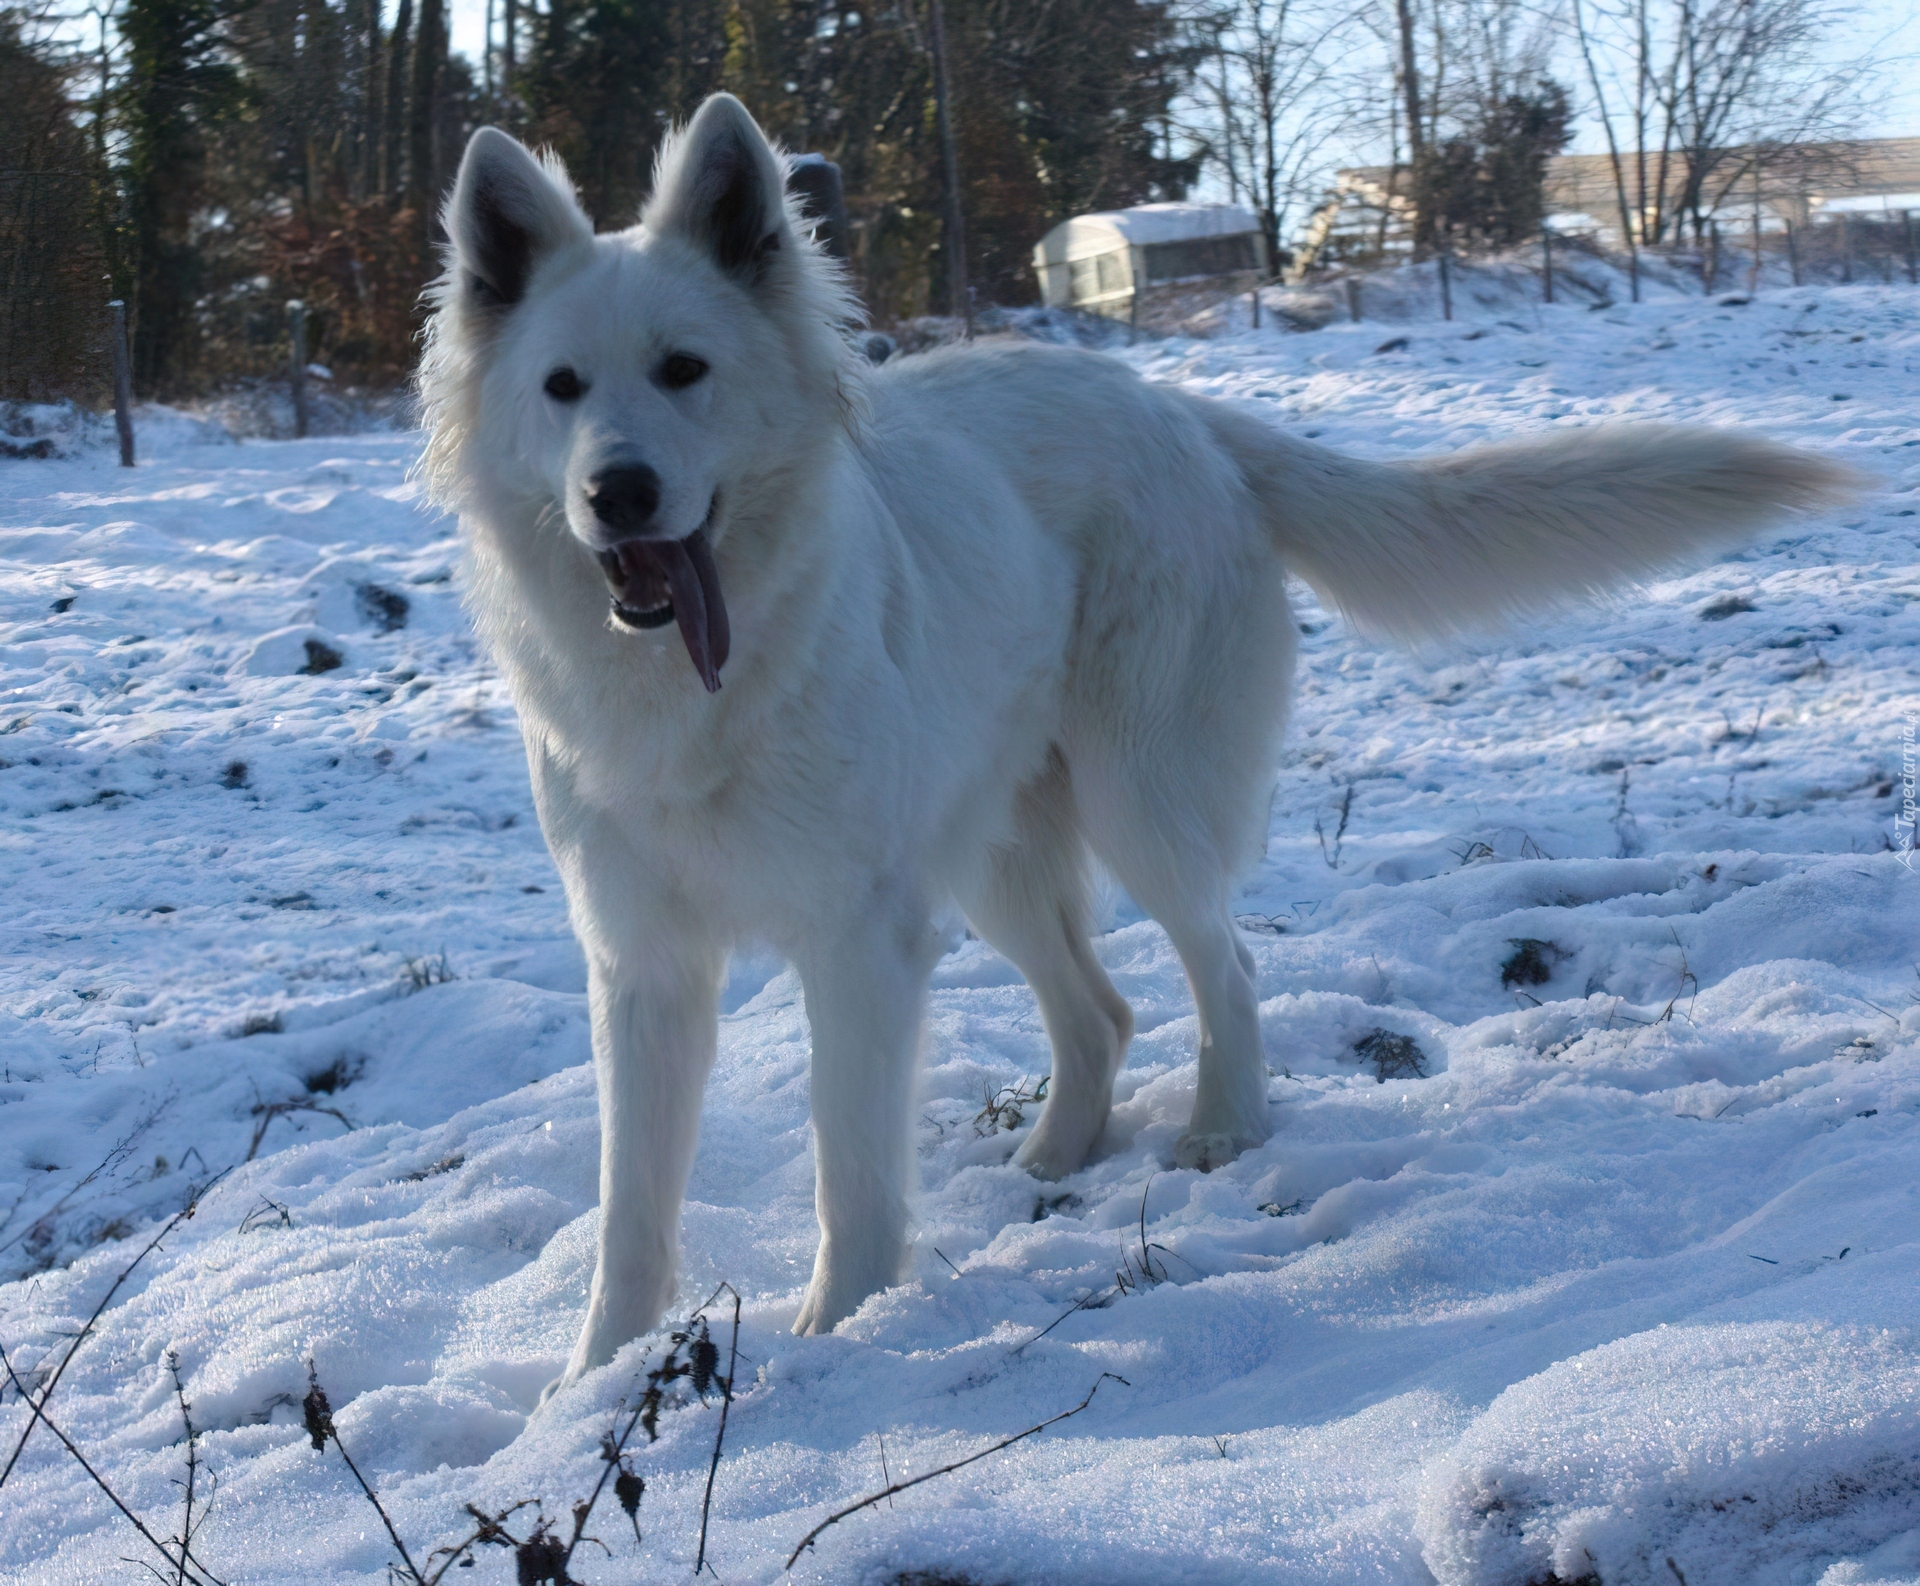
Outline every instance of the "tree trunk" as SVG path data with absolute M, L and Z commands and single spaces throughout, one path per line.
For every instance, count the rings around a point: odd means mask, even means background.
M 1636 218 L 1631 211 L 1625 170 L 1588 34 L 1578 0 L 1574 0 L 1572 12 L 1576 34 L 1594 93 L 1596 105 L 1605 135 L 1625 246 L 1629 253 L 1632 301 L 1640 301 L 1640 286 Z M 1644 151 L 1641 155 L 1641 181 L 1644 194 Z
M 380 21 L 380 0 L 365 0 L 365 46 L 359 191 L 363 197 L 381 191 L 381 154 L 383 86 L 381 79 L 382 39 Z
M 381 186 L 384 194 L 392 196 L 401 192 L 404 185 L 404 149 L 407 72 L 412 0 L 398 0 L 398 9 L 392 37 L 384 110 L 385 127 L 381 150 Z
M 447 44 L 444 0 L 422 0 L 412 65 L 411 101 L 409 108 L 407 195 L 422 228 L 428 225 L 441 188 L 437 147 L 444 62 Z
M 1414 204 L 1414 252 L 1416 259 L 1423 254 L 1431 240 L 1432 222 L 1424 178 L 1425 144 L 1421 113 L 1421 101 L 1411 0 L 1395 0 L 1401 52 L 1401 75 L 1408 129 L 1409 162 L 1412 173 L 1412 193 Z
M 971 335 L 971 300 L 968 288 L 964 230 L 955 141 L 952 123 L 942 0 L 929 0 L 929 37 L 933 59 L 937 129 L 942 150 L 944 197 L 944 245 L 952 316 L 963 320 Z

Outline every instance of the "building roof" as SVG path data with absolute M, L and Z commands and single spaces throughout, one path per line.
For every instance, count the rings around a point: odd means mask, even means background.
M 1762 162 L 1761 197 L 1768 201 L 1797 200 L 1812 207 L 1859 208 L 1856 199 L 1906 196 L 1920 190 L 1920 137 L 1793 145 L 1767 150 Z M 1548 162 L 1545 186 L 1550 211 L 1584 211 L 1594 215 L 1613 215 L 1616 202 L 1611 157 L 1604 154 L 1558 155 Z M 1708 183 L 1708 204 L 1723 200 L 1736 206 L 1752 201 L 1750 156 L 1743 147 L 1729 149 L 1721 171 Z M 1377 204 L 1391 191 L 1404 195 L 1406 176 L 1387 166 L 1337 171 L 1337 186 Z M 1677 194 L 1685 166 L 1679 155 L 1669 152 L 1665 157 L 1668 195 Z M 1646 158 L 1650 185 L 1659 186 L 1660 151 L 1648 151 Z M 1640 156 L 1623 150 L 1631 182 Z

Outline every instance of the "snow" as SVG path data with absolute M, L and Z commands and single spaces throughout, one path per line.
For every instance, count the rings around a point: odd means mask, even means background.
M 745 1295 L 738 1386 L 714 1493 L 710 1561 L 727 1583 L 771 1581 L 812 1525 L 899 1477 L 960 1458 L 1098 1393 L 1082 1415 L 825 1531 L 795 1579 L 880 1582 L 919 1569 L 980 1581 L 1535 1585 L 1542 1580 L 1831 1586 L 1920 1581 L 1920 978 L 1920 894 L 1900 805 L 1919 710 L 1920 337 L 1908 288 L 1785 289 L 1727 306 L 1674 290 L 1642 304 L 1481 305 L 1458 279 L 1450 325 L 1408 297 L 1399 321 L 1142 345 L 1118 355 L 1343 448 L 1380 457 L 1625 416 L 1744 425 L 1826 450 L 1878 475 L 1878 494 L 1596 609 L 1423 656 L 1376 648 L 1302 598 L 1303 670 L 1265 852 L 1237 904 L 1258 969 L 1278 1134 L 1210 1177 L 1167 1167 L 1194 1088 L 1192 1004 L 1165 936 L 1117 894 L 1096 949 L 1140 1021 L 1110 1132 L 1084 1173 L 1044 1186 L 1007 1165 L 1018 1134 L 975 1124 L 985 1094 L 1045 1072 L 1034 1001 L 1005 961 L 970 941 L 936 971 L 919 1130 L 923 1188 L 910 1275 L 825 1339 L 789 1335 L 814 1246 L 804 1010 L 791 972 L 748 954 L 734 966 L 684 1227 L 683 1317 L 726 1279 Z M 558 1519 L 599 1475 L 598 1440 L 665 1340 L 656 1336 L 531 1415 L 580 1323 L 596 1230 L 596 1126 L 580 963 L 533 813 L 513 709 L 462 616 L 452 526 L 420 509 L 407 432 L 232 444 L 210 424 L 149 411 L 132 474 L 97 434 L 52 459 L 0 462 L 0 817 L 9 906 L 0 975 L 0 1341 L 23 1371 L 52 1360 L 191 1186 L 232 1169 L 114 1296 L 48 1411 L 160 1535 L 177 1527 L 185 1453 L 166 1358 L 175 1353 L 218 1493 L 195 1550 L 227 1582 L 380 1582 L 395 1553 L 335 1452 L 314 1453 L 296 1406 L 315 1362 L 346 1444 L 418 1556 L 465 1533 L 464 1507 L 537 1499 Z M 133 1579 L 139 1538 L 43 1430 L 6 1484 L 0 1574 L 44 1586 Z M 574 1568 L 592 1583 L 688 1578 L 719 1405 L 686 1397 L 640 1447 L 642 1543 L 609 1503 Z M 472 1580 L 512 1579 L 511 1559 L 485 1548 Z M 5 1453 L 27 1421 L 12 1393 L 0 1413 Z

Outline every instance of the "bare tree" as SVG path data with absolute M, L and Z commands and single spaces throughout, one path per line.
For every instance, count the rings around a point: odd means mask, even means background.
M 1294 208 L 1323 185 L 1328 148 L 1359 119 L 1362 100 L 1341 46 L 1358 25 L 1355 11 L 1320 0 L 1204 0 L 1183 19 L 1199 60 L 1196 93 L 1190 97 L 1184 126 L 1221 170 L 1233 198 L 1247 197 L 1260 214 L 1275 260 Z
M 1634 207 L 1629 197 L 1628 175 L 1616 132 L 1614 119 L 1597 63 L 1592 39 L 1580 0 L 1572 0 L 1571 19 L 1606 140 L 1624 246 L 1628 249 L 1632 300 L 1640 300 L 1639 246 Z M 1644 180 L 1645 144 L 1636 141 L 1636 151 Z M 1644 79 L 1636 76 L 1636 85 L 1644 88 Z
M 1572 0 L 1572 27 L 1615 168 L 1616 194 L 1629 245 L 1678 240 L 1683 223 L 1703 239 L 1713 212 L 1742 182 L 1793 171 L 1811 181 L 1811 145 L 1839 143 L 1855 131 L 1872 108 L 1872 84 L 1881 67 L 1878 46 L 1836 63 L 1829 45 L 1855 17 L 1847 0 Z M 1631 150 L 1621 150 L 1623 134 L 1631 139 Z

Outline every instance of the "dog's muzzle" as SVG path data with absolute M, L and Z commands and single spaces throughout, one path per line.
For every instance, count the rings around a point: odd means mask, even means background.
M 683 539 L 632 539 L 598 554 L 612 594 L 612 616 L 630 629 L 656 629 L 676 620 L 691 660 L 709 694 L 720 689 L 719 671 L 728 658 L 730 639 L 728 619 L 712 550 L 704 526 Z

